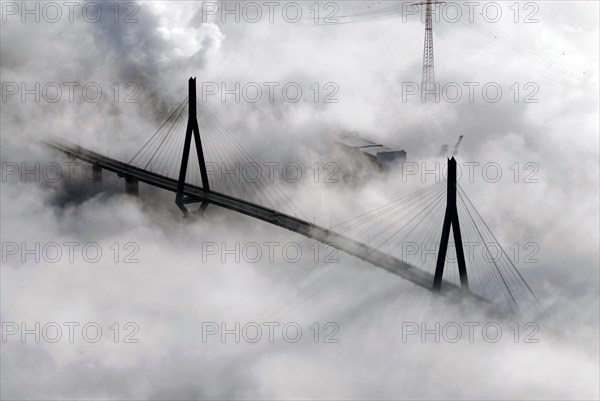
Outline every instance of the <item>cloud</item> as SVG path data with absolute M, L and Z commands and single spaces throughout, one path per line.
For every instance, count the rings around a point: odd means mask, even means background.
M 597 4 L 541 4 L 540 23 L 529 26 L 508 21 L 480 28 L 500 35 L 515 46 L 527 46 L 503 58 L 503 47 L 480 47 L 477 30 L 457 26 L 435 27 L 436 70 L 439 82 L 497 82 L 505 92 L 498 104 L 485 101 L 478 90 L 476 101 L 422 103 L 414 97 L 404 101 L 403 83 L 420 81 L 423 25 L 415 18 L 331 25 L 275 23 L 223 23 L 214 17 L 204 20 L 200 3 L 140 2 L 135 15 L 138 23 L 113 23 L 111 5 L 103 2 L 104 19 L 92 24 L 79 15 L 73 23 L 22 23 L 16 18 L 2 23 L 2 83 L 60 83 L 64 91 L 60 102 L 33 101 L 34 95 L 8 97 L 2 108 L 2 245 L 2 322 L 60 323 L 64 336 L 58 343 L 21 341 L 17 334 L 2 344 L 2 396 L 10 399 L 135 398 L 161 399 L 306 398 L 589 398 L 598 398 L 598 203 L 597 36 L 582 42 L 580 32 L 597 32 Z M 348 255 L 336 253 L 337 264 L 324 261 L 330 249 L 287 231 L 209 205 L 205 218 L 182 220 L 172 194 L 141 185 L 139 200 L 123 195 L 123 180 L 105 172 L 102 185 L 88 182 L 83 165 L 73 166 L 72 179 L 66 179 L 72 162 L 36 143 L 51 134 L 124 160 L 131 157 L 185 97 L 187 77 L 228 85 L 256 83 L 278 82 L 274 101 L 238 102 L 210 97 L 207 105 L 257 162 L 278 162 L 276 181 L 307 218 L 328 227 L 422 188 L 418 178 L 405 183 L 399 171 L 353 182 L 326 183 L 325 163 L 335 161 L 342 169 L 334 176 L 339 179 L 355 161 L 335 152 L 331 139 L 343 128 L 393 147 L 406 148 L 410 162 L 435 164 L 441 144 L 453 146 L 459 134 L 465 135 L 458 160 L 499 163 L 504 175 L 498 183 L 487 182 L 478 167 L 473 182 L 460 182 L 503 244 L 536 242 L 540 263 L 518 265 L 548 311 L 547 319 L 539 320 L 538 344 L 522 342 L 536 328 L 520 321 L 519 341 L 515 344 L 513 322 L 469 305 L 448 304 L 417 287 Z M 498 344 L 486 341 L 478 328 L 475 342 L 421 341 L 420 332 L 402 341 L 408 323 L 431 328 L 438 322 L 443 326 L 453 322 L 499 323 L 504 332 Z M 226 323 L 226 329 L 256 321 L 263 330 L 263 339 L 256 343 L 201 338 L 207 322 Z M 565 50 L 571 63 L 587 66 L 589 77 L 564 84 L 538 57 L 540 53 L 556 61 L 558 50 Z M 98 323 L 103 331 L 100 342 L 84 341 L 78 326 L 74 343 L 67 341 L 64 322 Z M 85 101 L 78 86 L 75 102 L 68 101 L 64 82 L 97 83 L 104 92 L 100 102 Z M 510 86 L 517 81 L 524 97 L 524 83 L 537 82 L 539 103 L 515 103 Z M 295 183 L 282 179 L 281 166 L 291 160 L 303 167 L 303 177 Z M 302 101 L 287 102 L 280 89 L 292 81 L 304 89 Z M 283 339 L 281 326 L 297 322 L 304 332 L 297 344 Z M 328 81 L 337 84 L 336 103 L 323 103 Z M 53 183 L 44 167 L 58 163 L 64 178 Z M 267 341 L 265 322 L 278 322 L 276 342 Z M 137 103 L 124 103 L 127 82 L 135 84 Z M 263 253 L 257 263 L 235 256 L 258 249 Z M 528 162 L 537 166 L 536 183 L 525 183 Z M 292 263 L 283 248 L 302 249 L 301 260 Z M 364 11 L 365 3 L 344 4 L 343 12 Z M 133 330 L 128 322 L 137 324 L 136 343 L 122 342 Z M 18 255 L 6 255 L 8 242 L 19 247 Z M 337 326 L 336 343 L 322 342 Z M 20 252 L 38 246 L 39 264 L 34 255 Z M 268 243 L 278 242 L 270 260 Z M 71 262 L 67 243 L 76 243 Z M 114 343 L 115 321 L 119 326 L 119 341 Z M 318 343 L 314 343 L 315 323 L 319 323 Z M 63 253 L 55 264 L 56 246 Z M 116 82 L 120 101 L 114 102 Z

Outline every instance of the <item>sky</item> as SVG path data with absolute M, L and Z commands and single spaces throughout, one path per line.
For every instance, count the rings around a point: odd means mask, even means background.
M 400 1 L 278 2 L 270 21 L 269 6 L 257 1 L 260 17 L 244 2 L 163 2 L 77 3 L 73 9 L 61 3 L 28 2 L 29 14 L 21 2 L 3 2 L 0 47 L 2 92 L 0 128 L 2 251 L 0 320 L 2 324 L 1 396 L 7 399 L 364 399 L 593 399 L 599 398 L 599 281 L 598 2 L 586 1 L 480 2 L 469 17 L 467 3 L 451 3 L 434 23 L 435 77 L 441 88 L 440 101 L 411 92 L 421 82 L 424 26 L 421 15 Z M 448 302 L 369 264 L 282 229 L 210 205 L 202 218 L 183 219 L 171 193 L 141 185 L 139 199 L 124 194 L 124 180 L 105 172 L 101 186 L 84 177 L 89 168 L 48 149 L 40 141 L 55 136 L 122 160 L 129 160 L 186 97 L 188 77 L 197 77 L 199 97 L 255 161 L 274 164 L 276 181 L 307 219 L 328 228 L 434 183 L 442 144 L 452 149 L 459 135 L 464 135 L 456 157 L 464 173 L 473 162 L 473 175 L 461 177 L 460 183 L 502 245 L 512 253 L 519 249 L 516 265 L 545 308 L 544 316 L 506 317 L 467 303 Z M 353 132 L 392 148 L 403 148 L 417 173 L 356 171 L 356 159 L 336 150 L 332 140 L 343 132 Z M 291 161 L 302 167 L 299 180 L 285 179 L 282 166 Z M 304 94 L 296 103 L 280 90 L 291 83 Z M 334 162 L 336 183 L 327 181 L 327 163 Z M 262 88 L 262 98 L 250 102 L 255 86 Z M 248 341 L 258 326 L 263 334 L 257 342 Z M 226 95 L 238 84 L 250 92 Z M 297 260 L 285 252 L 289 248 L 303 252 Z M 499 168 L 501 177 L 483 168 L 489 164 Z M 457 325 L 462 331 L 459 341 L 451 341 Z M 461 7 L 462 17 L 456 22 L 453 6 Z M 499 327 L 497 342 L 487 336 Z M 270 100 L 268 84 L 276 85 Z M 262 257 L 252 258 L 257 246 Z

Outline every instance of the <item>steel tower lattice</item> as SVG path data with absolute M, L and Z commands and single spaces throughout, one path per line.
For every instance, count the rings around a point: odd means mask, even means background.
M 425 32 L 423 56 L 422 79 L 422 90 L 426 90 L 430 91 L 435 90 L 434 56 L 433 41 L 433 19 L 432 17 L 434 4 L 440 4 L 444 2 L 428 0 L 420 3 L 415 3 L 416 6 L 425 6 Z

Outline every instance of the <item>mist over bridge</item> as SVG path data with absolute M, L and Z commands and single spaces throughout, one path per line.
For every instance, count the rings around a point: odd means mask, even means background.
M 448 159 L 448 179 L 446 183 L 437 183 L 327 229 L 298 216 L 298 208 L 288 196 L 260 170 L 255 179 L 246 179 L 239 182 L 216 180 L 207 173 L 207 161 L 234 164 L 260 166 L 205 106 L 196 102 L 195 79 L 189 79 L 189 97 L 182 102 L 130 161 L 120 161 L 60 139 L 51 139 L 46 142 L 53 149 L 92 165 L 95 178 L 101 181 L 102 169 L 125 178 L 127 192 L 137 196 L 139 182 L 175 193 L 175 201 L 184 214 L 204 213 L 209 204 L 225 208 L 288 230 L 329 245 L 435 293 L 455 299 L 466 298 L 518 313 L 542 312 L 541 307 L 535 295 L 502 247 L 499 260 L 488 260 L 480 255 L 465 254 L 463 244 L 478 243 L 484 245 L 497 240 L 462 188 L 456 183 L 456 160 Z M 440 242 L 434 262 L 416 258 L 414 253 L 405 251 L 405 244 L 420 244 L 429 249 L 435 249 L 436 239 Z M 195 203 L 200 204 L 196 212 L 189 212 L 188 206 Z M 448 252 L 451 245 L 454 249 L 455 259 L 449 258 Z

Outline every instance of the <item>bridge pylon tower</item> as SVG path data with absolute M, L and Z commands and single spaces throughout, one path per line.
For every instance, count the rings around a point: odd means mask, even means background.
M 188 90 L 189 94 L 188 103 L 188 118 L 182 158 L 175 202 L 186 216 L 189 212 L 185 205 L 188 203 L 195 203 L 199 201 L 195 199 L 184 196 L 184 190 L 192 136 L 194 140 L 201 175 L 202 187 L 205 191 L 210 192 L 210 188 L 198 125 L 197 116 L 196 89 L 196 78 L 190 78 L 188 84 Z M 208 202 L 202 202 L 196 212 L 202 213 L 208 205 Z
M 442 280 L 446 256 L 450 233 L 450 227 L 452 226 L 461 286 L 465 291 L 469 289 L 465 259 L 456 201 L 456 159 L 453 157 L 448 159 L 447 180 L 447 202 L 441 237 L 436 266 L 433 285 L 433 290 L 438 292 L 441 288 Z

